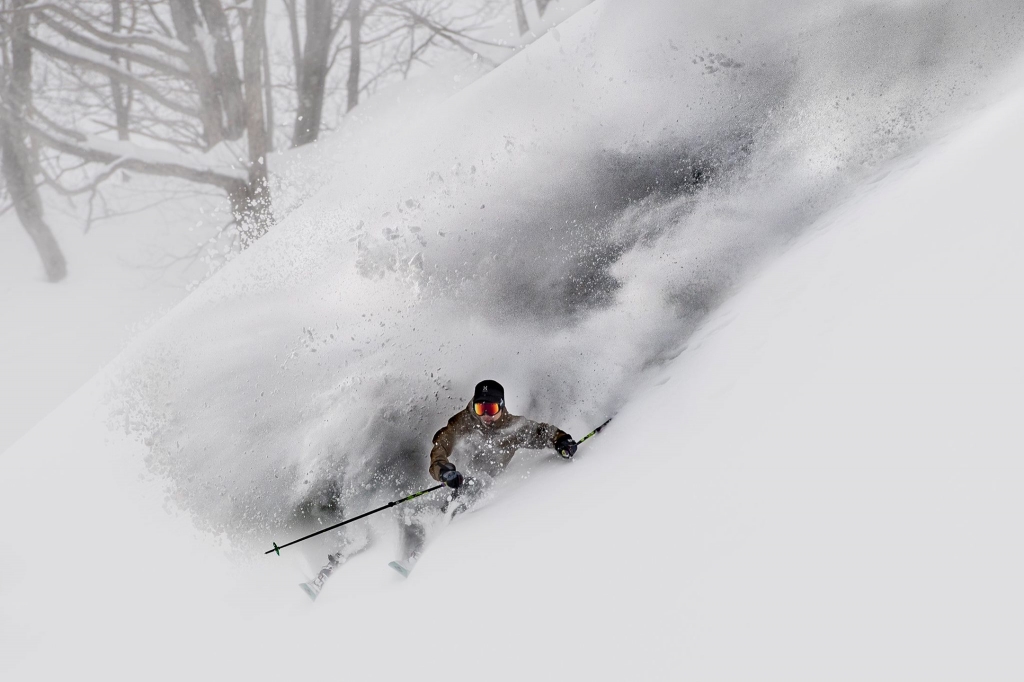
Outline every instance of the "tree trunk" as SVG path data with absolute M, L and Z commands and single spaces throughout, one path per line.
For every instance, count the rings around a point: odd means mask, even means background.
M 4 129 L 0 136 L 2 140 L 2 172 L 18 218 L 32 240 L 42 261 L 47 279 L 51 282 L 61 281 L 67 275 L 66 261 L 52 232 L 44 220 L 42 202 L 30 170 L 30 154 L 22 134 L 14 126 L 4 125 Z
M 3 111 L 0 134 L 2 151 L 0 166 L 7 188 L 20 221 L 34 243 L 42 261 L 48 281 L 55 282 L 62 280 L 66 275 L 66 261 L 52 232 L 44 220 L 42 201 L 35 183 L 33 158 L 20 125 L 31 100 L 31 49 L 27 41 L 29 30 L 29 13 L 15 11 L 9 17 L 9 35 L 11 54 L 6 86 L 3 93 Z M 14 0 L 12 9 L 19 10 L 33 0 Z
M 269 187 L 267 180 L 267 156 L 268 150 L 265 119 L 263 110 L 262 69 L 262 54 L 265 48 L 265 26 L 266 0 L 253 0 L 251 9 L 243 11 L 243 69 L 249 161 L 249 179 L 244 188 L 240 187 L 232 194 L 232 204 L 239 227 L 242 248 L 246 248 L 268 231 L 272 221 Z
M 265 181 L 261 183 L 239 182 L 228 194 L 233 216 L 239 236 L 239 245 L 242 250 L 249 248 L 256 241 L 267 233 L 272 223 L 269 202 L 268 186 Z
M 111 78 L 111 91 L 118 135 L 119 140 L 125 141 L 129 140 L 129 106 L 121 83 Z M 121 0 L 111 0 L 112 18 L 112 33 L 119 33 L 122 28 L 122 9 Z M 112 57 L 114 63 L 120 63 L 119 59 Z
M 199 18 L 193 0 L 169 0 L 169 6 L 173 24 L 177 38 L 189 49 L 189 70 L 196 87 L 200 103 L 199 117 L 202 123 L 205 141 L 209 147 L 215 146 L 225 138 L 223 111 L 215 80 L 210 71 L 204 48 L 198 38 L 196 30 L 199 25 Z
M 321 126 L 331 38 L 332 10 L 331 0 L 306 0 L 306 36 L 297 88 L 297 109 L 293 140 L 293 148 L 316 141 Z
M 515 7 L 519 31 L 520 35 L 523 35 L 530 30 L 529 24 L 526 15 L 523 0 L 514 0 Z
M 263 86 L 265 101 L 267 152 L 274 152 L 274 128 L 273 87 L 271 75 L 271 66 L 269 52 L 269 45 L 266 33 L 266 23 L 264 19 L 264 29 L 262 39 L 263 77 Z
M 220 0 L 199 0 L 199 6 L 213 42 L 216 71 L 213 76 L 222 105 L 225 117 L 225 134 L 228 139 L 233 140 L 240 138 L 246 128 L 245 114 L 246 108 L 234 46 L 227 17 Z
M 362 21 L 361 0 L 352 0 L 349 9 L 350 37 L 350 56 L 349 71 L 347 83 L 347 104 L 346 113 L 352 110 L 359 102 L 361 67 L 361 33 Z
M 301 90 L 303 56 L 301 50 L 301 44 L 298 27 L 298 18 L 296 5 L 299 0 L 283 0 L 287 11 L 293 56 L 294 77 L 297 90 Z
M 553 0 L 536 0 L 539 15 L 543 16 L 545 11 L 547 7 Z

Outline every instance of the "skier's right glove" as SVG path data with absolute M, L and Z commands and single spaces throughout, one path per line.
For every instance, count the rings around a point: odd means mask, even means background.
M 449 487 L 455 489 L 459 488 L 464 483 L 464 478 L 462 474 L 457 471 L 455 466 L 450 463 L 444 463 L 439 468 L 439 473 L 440 481 Z
M 565 459 L 571 459 L 575 454 L 577 450 L 577 443 L 570 435 L 563 433 L 554 443 L 555 448 L 559 455 Z

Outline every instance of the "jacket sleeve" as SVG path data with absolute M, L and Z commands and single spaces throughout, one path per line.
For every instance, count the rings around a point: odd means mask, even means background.
M 517 428 L 518 442 L 516 447 L 526 449 L 540 449 L 553 448 L 556 441 L 562 436 L 567 434 L 553 425 L 541 422 L 536 422 L 520 416 L 521 423 Z
M 454 440 L 455 423 L 454 417 L 446 426 L 436 432 L 432 440 L 433 446 L 430 455 L 429 475 L 435 480 L 440 481 L 440 475 L 439 471 L 442 465 L 449 463 L 448 457 L 450 456 Z

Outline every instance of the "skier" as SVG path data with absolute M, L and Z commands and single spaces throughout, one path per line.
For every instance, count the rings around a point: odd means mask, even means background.
M 454 504 L 453 515 L 465 510 L 478 500 L 493 481 L 507 466 L 518 450 L 554 448 L 564 459 L 572 459 L 578 444 L 569 434 L 549 424 L 534 421 L 509 413 L 505 406 L 503 387 L 497 381 L 485 380 L 476 385 L 473 397 L 467 408 L 454 415 L 433 437 L 429 468 L 430 476 L 454 490 L 441 512 L 448 511 L 448 505 Z M 406 514 L 403 536 L 403 562 L 392 562 L 392 567 L 407 575 L 421 554 L 426 541 L 429 510 L 422 510 Z
M 504 388 L 497 381 L 485 380 L 476 385 L 473 398 L 465 409 L 456 414 L 433 437 L 428 471 L 431 477 L 452 489 L 453 493 L 441 506 L 426 501 L 404 508 L 401 561 L 390 562 L 391 567 L 407 576 L 420 556 L 426 543 L 429 528 L 435 525 L 449 512 L 453 516 L 467 509 L 482 496 L 494 480 L 507 466 L 517 450 L 554 448 L 563 459 L 571 459 L 577 450 L 577 443 L 569 434 L 549 424 L 534 421 L 510 413 L 505 409 Z M 327 578 L 351 555 L 365 548 L 365 540 L 329 556 L 327 563 L 313 581 L 300 585 L 314 601 Z M 452 459 L 462 467 L 461 472 Z
M 459 489 L 466 478 L 450 460 L 454 459 L 462 463 L 464 470 L 478 478 L 492 479 L 502 472 L 518 449 L 554 448 L 563 458 L 571 458 L 576 452 L 576 443 L 569 434 L 549 424 L 537 422 L 509 413 L 505 407 L 503 387 L 497 381 L 485 380 L 476 385 L 472 401 L 466 408 L 455 415 L 433 436 L 429 470 L 431 477 L 453 489 Z

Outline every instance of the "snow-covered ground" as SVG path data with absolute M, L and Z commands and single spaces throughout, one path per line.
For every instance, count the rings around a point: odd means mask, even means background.
M 886 51 L 859 70 L 830 72 L 837 46 L 862 46 L 863 24 L 819 40 L 800 33 L 804 71 L 784 77 L 771 68 L 729 81 L 669 83 L 641 57 L 608 57 L 647 16 L 600 3 L 455 99 L 434 138 L 419 129 L 393 142 L 415 170 L 366 167 L 366 182 L 395 191 L 352 208 L 358 190 L 338 181 L 294 213 L 293 222 L 220 273 L 0 459 L 0 644 L 5 678 L 42 680 L 98 669 L 112 679 L 187 677 L 505 679 L 537 677 L 752 679 L 1018 679 L 1024 671 L 1018 644 L 1024 631 L 1021 437 L 1013 419 L 1023 400 L 1021 218 L 1016 205 L 1024 91 L 1012 90 L 980 114 L 969 109 L 991 101 L 991 82 L 963 101 L 938 85 L 963 87 L 955 46 L 941 44 L 951 66 L 922 66 L 931 79 L 887 88 Z M 381 472 L 359 447 L 425 459 L 425 440 L 395 441 L 401 429 L 427 438 L 483 373 L 506 380 L 511 410 L 558 421 L 579 436 L 611 406 L 621 407 L 612 427 L 582 448 L 575 462 L 521 454 L 498 500 L 458 519 L 434 543 L 406 582 L 384 566 L 396 550 L 386 524 L 370 524 L 380 540 L 338 572 L 314 606 L 292 585 L 311 576 L 333 541 L 328 537 L 268 558 L 259 551 L 318 523 L 289 511 L 317 496 L 302 483 L 341 479 L 347 516 L 375 497 L 352 490 Z M 680 129 L 735 129 L 771 103 L 782 122 L 709 158 L 728 169 L 721 184 L 600 206 L 613 215 L 586 235 L 627 249 L 609 269 L 618 287 L 591 280 L 573 289 L 586 305 L 561 308 L 564 281 L 545 273 L 575 267 L 575 251 L 530 224 L 544 210 L 578 210 L 570 199 L 664 181 L 616 182 L 617 173 L 562 184 L 552 177 L 604 168 L 576 150 L 580 142 L 650 154 L 657 132 L 630 146 L 630 129 L 660 130 L 670 101 L 686 93 L 699 109 Z M 554 133 L 526 135 L 559 109 L 509 113 L 493 150 L 465 122 L 502 110 L 528 87 L 545 94 L 567 85 L 550 67 L 560 54 L 582 84 L 564 98 L 580 107 Z M 739 52 L 785 43 L 797 5 L 770 21 L 750 10 L 763 35 Z M 895 119 L 876 103 L 829 109 L 840 84 L 858 80 L 864 91 L 904 112 Z M 380 494 L 425 481 L 419 458 L 409 471 L 385 469 Z M 727 10 L 707 9 L 683 37 L 710 41 Z M 705 311 L 664 321 L 663 291 Z M 493 277 L 532 302 L 531 314 L 500 298 Z M 690 48 L 667 20 L 657 49 Z M 498 217 L 472 221 L 448 202 L 495 210 Z M 486 230 L 495 220 L 516 250 L 495 249 Z M 785 252 L 751 279 L 748 272 L 794 237 Z M 375 442 L 381 410 L 397 425 Z M 405 377 L 416 362 L 439 376 Z M 467 142 L 436 147 L 463 129 Z M 648 112 L 630 108 L 657 95 Z M 416 407 L 436 389 L 437 405 Z M 604 80 L 617 67 L 630 78 Z

